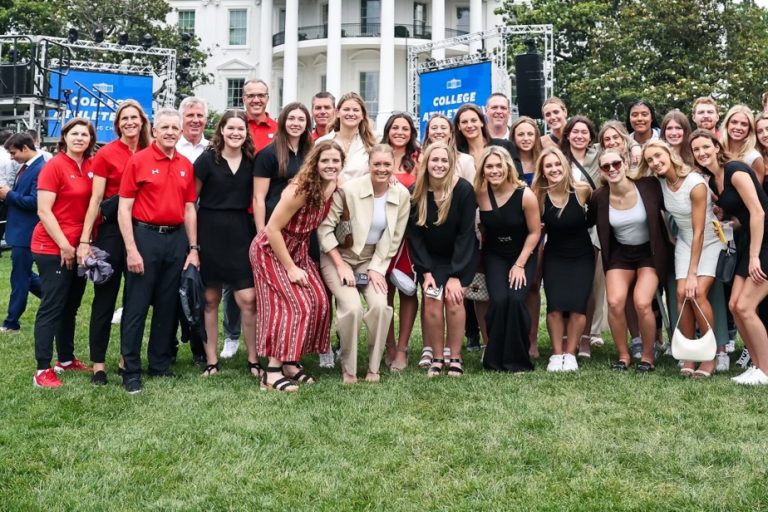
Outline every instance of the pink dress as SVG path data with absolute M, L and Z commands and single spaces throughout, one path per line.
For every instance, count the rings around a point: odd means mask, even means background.
M 298 267 L 307 272 L 309 285 L 305 287 L 291 283 L 286 269 L 280 262 L 271 247 L 264 230 L 255 237 L 250 247 L 249 256 L 253 271 L 256 295 L 257 351 L 259 356 L 276 358 L 282 361 L 298 361 L 302 354 L 327 352 L 329 346 L 330 326 L 330 306 L 325 287 L 316 265 L 308 255 L 309 237 L 328 213 L 331 203 L 330 197 L 321 209 L 314 210 L 305 205 L 296 213 L 282 231 L 289 254 Z

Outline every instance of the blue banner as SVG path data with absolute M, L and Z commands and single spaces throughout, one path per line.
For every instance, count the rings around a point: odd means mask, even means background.
M 466 103 L 474 103 L 484 110 L 486 101 L 492 92 L 492 70 L 490 61 L 465 66 L 424 73 L 420 73 L 420 97 L 419 118 L 420 134 L 424 135 L 428 120 L 434 114 L 442 114 L 453 120 L 457 108 Z
M 151 119 L 152 109 L 153 77 L 146 76 L 70 70 L 66 75 L 51 74 L 50 98 L 65 100 L 64 90 L 71 90 L 63 118 L 57 116 L 57 112 L 53 111 L 48 112 L 51 119 L 48 124 L 48 137 L 59 137 L 63 125 L 74 117 L 85 117 L 93 123 L 97 136 L 97 142 L 101 144 L 109 142 L 115 139 L 114 129 L 115 111 L 121 102 L 127 99 L 137 100 Z M 59 83 L 61 79 L 61 98 L 59 98 Z M 116 104 L 109 100 L 107 96 L 115 100 Z

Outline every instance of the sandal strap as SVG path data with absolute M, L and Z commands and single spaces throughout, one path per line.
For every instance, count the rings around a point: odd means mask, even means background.
M 286 387 L 292 386 L 296 386 L 289 378 L 283 377 L 271 384 L 267 383 L 267 385 L 279 391 L 284 391 Z
M 262 368 L 259 362 L 260 361 L 253 362 L 247 361 L 247 368 L 250 369 L 257 369 L 261 370 Z
M 299 371 L 289 378 L 290 379 L 298 382 L 305 383 L 314 382 L 314 378 L 303 370 L 299 370 Z
M 299 362 L 295 361 L 286 361 L 281 364 L 284 366 L 291 366 L 297 368 L 301 370 L 303 368 L 301 364 Z
M 265 369 L 266 372 L 271 373 L 282 373 L 282 366 L 267 366 Z
M 202 372 L 202 373 L 206 373 L 210 374 L 212 371 L 216 370 L 217 372 L 220 370 L 220 366 L 218 362 L 217 363 L 211 364 L 206 365 Z

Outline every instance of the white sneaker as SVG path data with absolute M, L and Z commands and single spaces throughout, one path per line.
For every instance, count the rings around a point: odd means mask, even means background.
M 717 353 L 716 358 L 716 366 L 715 370 L 719 373 L 721 372 L 725 372 L 729 371 L 730 365 L 730 359 L 727 353 L 723 352 L 721 353 Z
M 233 357 L 237 352 L 239 348 L 239 340 L 233 340 L 227 337 L 224 342 L 224 346 L 219 356 L 223 359 L 228 359 Z
M 328 351 L 319 355 L 319 363 L 321 368 L 326 368 L 330 369 L 334 368 L 335 364 L 334 359 L 334 352 L 331 346 Z
M 556 355 L 552 355 L 549 359 L 549 362 L 547 366 L 547 372 L 563 372 L 563 363 L 564 357 L 561 353 Z
M 111 320 L 111 323 L 115 325 L 119 325 L 121 322 L 122 315 L 123 311 L 122 307 L 115 311 Z
M 748 379 L 741 381 L 740 384 L 749 385 L 768 385 L 768 376 L 760 369 L 755 366 L 752 372 Z
M 643 347 L 641 338 L 637 337 L 632 339 L 630 348 L 631 354 L 633 359 L 640 360 L 642 356 L 642 351 Z
M 751 361 L 751 357 L 749 353 L 748 349 L 744 348 L 741 354 L 735 363 L 738 366 L 742 368 L 748 368 Z
M 733 339 L 729 339 L 725 347 L 726 353 L 733 353 L 735 350 L 735 340 Z
M 572 372 L 577 371 L 579 367 L 576 357 L 572 354 L 568 353 L 563 355 L 562 372 Z
M 742 385 L 745 381 L 750 379 L 751 375 L 756 368 L 757 367 L 754 367 L 750 366 L 746 371 L 739 375 L 735 377 L 732 377 L 731 380 Z

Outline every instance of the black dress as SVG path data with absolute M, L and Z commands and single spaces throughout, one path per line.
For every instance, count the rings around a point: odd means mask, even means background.
M 474 228 L 477 205 L 473 188 L 465 179 L 459 178 L 453 190 L 449 212 L 446 221 L 440 225 L 435 225 L 438 217 L 438 208 L 432 192 L 428 192 L 427 203 L 427 217 L 425 226 L 418 226 L 416 222 L 418 218 L 418 208 L 412 206 L 407 232 L 409 247 L 419 281 L 423 284 L 423 275 L 427 272 L 431 273 L 437 287 L 444 286 L 451 276 L 459 279 L 463 287 L 469 286 L 474 276 L 477 265 L 477 240 Z
M 235 290 L 239 290 L 253 287 L 253 276 L 248 253 L 251 241 L 255 235 L 255 228 L 252 216 L 248 212 L 252 197 L 253 184 L 252 174 L 253 160 L 243 157 L 237 172 L 232 173 L 226 160 L 217 161 L 213 150 L 205 150 L 194 163 L 195 176 L 202 184 L 199 196 L 199 208 L 197 216 L 198 230 L 198 242 L 200 246 L 200 268 L 201 276 L 206 287 L 222 287 L 226 285 Z
M 568 200 L 562 211 L 552 203 L 548 195 L 545 198 L 542 220 L 546 228 L 547 236 L 543 258 L 543 278 L 547 304 L 547 312 L 570 312 L 586 314 L 587 303 L 592 289 L 595 267 L 595 254 L 588 230 L 589 226 L 584 206 L 579 203 L 576 193 L 570 192 Z
M 529 232 L 522 204 L 525 188 L 517 188 L 507 202 L 498 207 L 492 189 L 488 186 L 488 193 L 493 209 L 489 211 L 480 211 L 480 221 L 485 231 L 483 253 L 486 281 L 490 299 L 490 306 L 486 317 L 489 338 L 483 361 L 484 368 L 500 371 L 520 372 L 534 370 L 529 355 L 531 319 L 526 303 L 526 298 L 535 273 L 536 265 L 535 251 L 528 259 L 525 266 L 526 284 L 519 289 L 510 288 L 509 273 L 522 250 Z
M 716 188 L 716 183 L 714 179 L 709 179 L 709 185 L 711 189 L 717 196 L 716 204 L 721 207 L 726 215 L 735 216 L 739 221 L 741 225 L 740 235 L 737 244 L 737 264 L 735 274 L 747 278 L 749 269 L 750 221 L 749 211 L 743 200 L 733 185 L 732 180 L 733 175 L 738 172 L 744 172 L 749 175 L 754 185 L 760 203 L 764 211 L 768 213 L 768 196 L 758 182 L 753 170 L 745 163 L 738 161 L 731 161 L 725 164 L 723 190 L 719 192 Z M 768 270 L 768 214 L 764 220 L 762 244 L 760 250 L 760 260 L 763 271 Z

